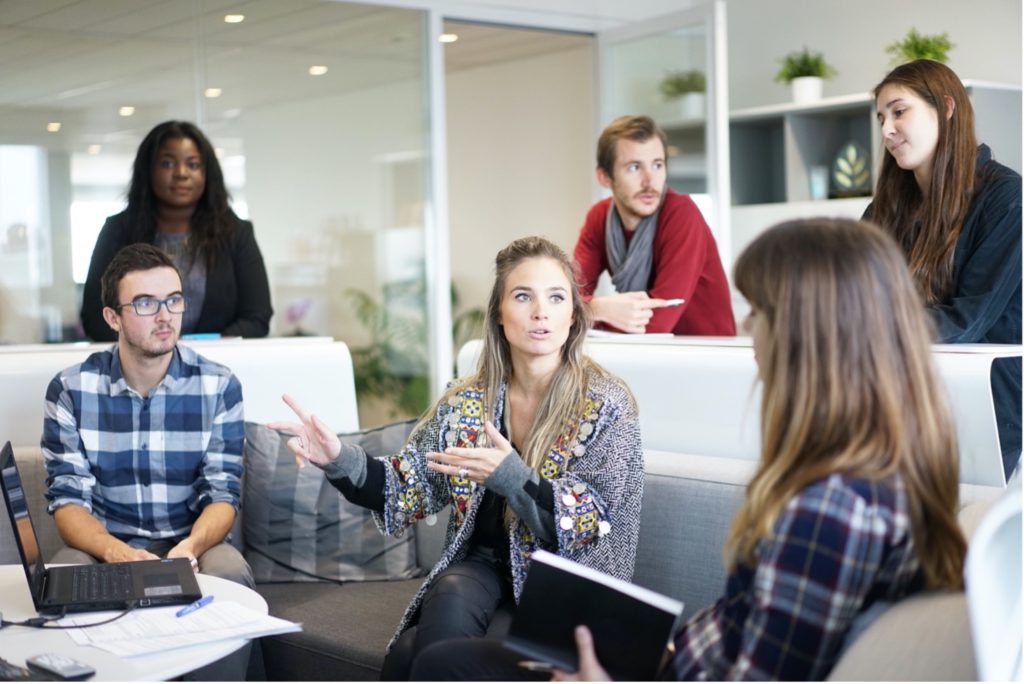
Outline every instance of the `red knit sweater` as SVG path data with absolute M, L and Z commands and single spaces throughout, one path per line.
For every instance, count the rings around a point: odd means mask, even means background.
M 652 274 L 646 293 L 653 298 L 683 298 L 686 302 L 680 306 L 655 309 L 646 329 L 647 333 L 670 332 L 679 335 L 701 335 L 734 336 L 736 332 L 728 282 L 719 257 L 714 239 L 699 210 L 688 195 L 676 193 L 669 188 L 659 215 L 653 246 Z M 611 203 L 611 197 L 595 203 L 588 212 L 574 250 L 574 258 L 582 294 L 589 302 L 602 271 L 610 271 L 605 244 L 605 219 Z M 625 236 L 628 243 L 633 233 L 627 232 Z

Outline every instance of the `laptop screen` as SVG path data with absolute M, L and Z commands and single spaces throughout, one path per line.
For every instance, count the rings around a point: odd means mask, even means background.
M 29 513 L 28 505 L 10 442 L 7 442 L 0 452 L 0 471 L 2 482 L 2 488 L 13 535 L 16 541 L 33 598 L 37 598 L 44 579 L 43 575 L 45 569 L 38 542 Z

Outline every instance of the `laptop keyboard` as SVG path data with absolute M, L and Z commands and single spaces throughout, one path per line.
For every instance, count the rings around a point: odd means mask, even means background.
M 127 565 L 98 565 L 79 566 L 74 569 L 72 587 L 72 597 L 74 601 L 108 601 L 127 600 L 132 594 L 133 586 L 131 568 Z

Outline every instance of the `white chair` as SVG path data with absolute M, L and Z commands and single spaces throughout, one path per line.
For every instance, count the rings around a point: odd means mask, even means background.
M 1021 609 L 1022 603 L 1022 491 L 1017 485 L 994 503 L 971 538 L 966 561 L 965 578 L 968 608 L 978 676 L 983 681 L 1019 681 L 1021 677 L 1022 641 Z

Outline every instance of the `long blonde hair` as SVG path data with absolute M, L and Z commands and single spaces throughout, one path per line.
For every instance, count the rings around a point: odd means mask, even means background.
M 501 306 L 510 273 L 523 262 L 530 259 L 551 259 L 557 263 L 568 279 L 573 311 L 573 319 L 567 339 L 562 349 L 562 360 L 537 411 L 535 421 L 525 442 L 517 445 L 524 462 L 536 470 L 562 433 L 579 415 L 585 405 L 589 371 L 604 372 L 597 364 L 583 354 L 583 346 L 590 323 L 590 314 L 580 295 L 572 263 L 564 251 L 545 238 L 533 236 L 517 239 L 498 252 L 495 261 L 495 278 L 487 309 L 483 348 L 476 372 L 456 383 L 441 401 L 469 386 L 483 387 L 486 396 L 485 417 L 492 420 L 498 411 L 495 405 L 502 384 L 508 381 L 512 374 L 511 350 L 501 324 Z
M 962 587 L 962 566 L 966 545 L 955 518 L 958 501 L 958 454 L 952 418 L 932 364 L 929 323 L 901 252 L 893 240 L 872 224 L 842 219 L 811 219 L 783 223 L 764 232 L 740 255 L 735 267 L 735 284 L 765 323 L 767 343 L 758 360 L 763 389 L 761 412 L 762 449 L 760 462 L 741 508 L 733 522 L 726 544 L 726 563 L 753 562 L 757 541 L 770 535 L 775 520 L 790 499 L 810 483 L 837 472 L 877 480 L 897 472 L 905 485 L 916 552 L 929 587 Z

